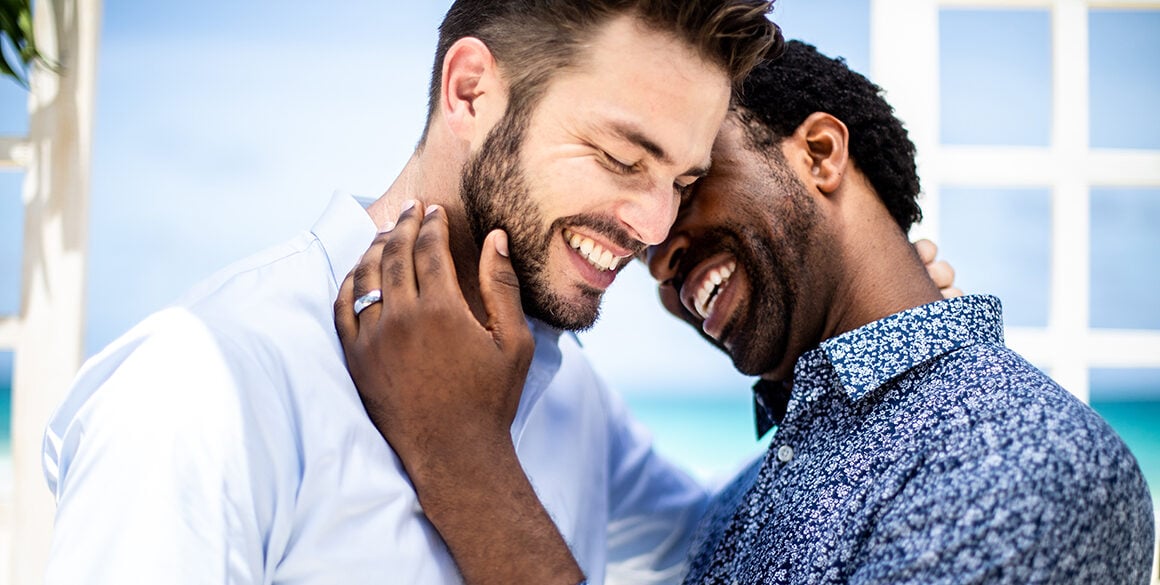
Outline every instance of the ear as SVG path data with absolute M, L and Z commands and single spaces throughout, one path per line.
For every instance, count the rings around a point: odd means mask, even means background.
M 823 193 L 828 195 L 834 193 L 841 185 L 848 170 L 849 158 L 848 148 L 849 140 L 848 130 L 844 123 L 828 113 L 817 112 L 810 115 L 798 128 L 794 135 L 805 148 L 805 154 L 810 165 L 810 176 L 814 184 Z
M 444 58 L 442 70 L 440 114 L 444 123 L 457 138 L 472 144 L 481 142 L 493 125 L 501 118 L 506 107 L 506 88 L 499 73 L 497 64 L 489 48 L 479 38 L 465 37 L 456 41 L 448 50 Z

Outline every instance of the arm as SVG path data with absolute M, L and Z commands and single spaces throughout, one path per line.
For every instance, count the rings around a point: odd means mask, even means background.
M 273 490 L 251 484 L 251 478 L 274 478 L 278 462 L 255 441 L 245 415 L 237 411 L 238 387 L 266 381 L 242 380 L 221 355 L 236 348 L 225 347 L 190 314 L 173 309 L 153 318 L 154 330 L 125 344 L 83 373 L 71 397 L 54 416 L 46 433 L 45 460 L 58 506 L 46 582 L 54 584 L 202 583 L 226 580 L 240 584 L 264 582 L 263 530 L 274 512 Z M 85 387 L 91 388 L 91 396 L 83 397 Z
M 574 585 L 585 579 L 553 522 L 540 503 L 517 458 L 510 431 L 534 347 L 520 304 L 518 282 L 506 254 L 506 234 L 494 232 L 485 240 L 480 261 L 480 284 L 488 321 L 482 325 L 470 311 L 458 284 L 449 246 L 446 212 L 435 206 L 420 215 L 418 205 L 402 214 L 393 230 L 381 233 L 344 283 L 335 304 L 335 320 L 352 375 L 369 416 L 402 461 L 427 516 L 443 538 L 468 584 L 531 583 Z M 353 301 L 372 289 L 382 289 L 383 300 L 354 315 Z

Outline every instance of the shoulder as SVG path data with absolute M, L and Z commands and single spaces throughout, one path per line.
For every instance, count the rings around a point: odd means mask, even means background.
M 1018 462 L 1028 474 L 1035 476 L 1058 476 L 1066 483 L 1080 483 L 1105 477 L 1111 470 L 1128 475 L 1140 475 L 1135 460 L 1122 440 L 1097 413 L 1015 352 L 1004 347 L 980 344 L 956 351 L 924 369 L 916 385 L 928 409 L 939 413 L 945 438 L 943 443 L 946 453 L 970 448 L 980 457 L 1000 457 Z
M 302 237 L 239 262 L 197 286 L 185 299 L 148 317 L 84 364 L 67 396 L 50 420 L 43 445 L 49 485 L 55 490 L 84 445 L 88 454 L 115 449 L 127 453 L 156 449 L 173 454 L 184 452 L 211 453 L 259 465 L 278 454 L 245 453 L 261 447 L 283 453 L 295 453 L 296 421 L 293 402 L 282 366 L 295 343 L 326 348 L 334 336 L 333 327 L 322 321 L 329 312 L 328 281 L 318 272 L 320 260 L 310 238 Z M 317 307 L 303 312 L 304 298 Z M 149 437 L 134 444 L 133 437 Z
M 959 350 L 930 366 L 924 388 L 926 407 L 939 418 L 938 432 L 928 435 L 910 482 L 896 495 L 894 520 L 915 531 L 925 529 L 909 522 L 954 524 L 949 533 L 978 542 L 1007 542 L 1007 559 L 984 559 L 986 550 L 972 548 L 962 551 L 983 566 L 996 561 L 1012 570 L 1036 564 L 1054 567 L 1056 577 L 1072 574 L 1073 570 L 1098 581 L 1108 578 L 1119 580 L 1136 562 L 1146 564 L 1152 545 L 1151 499 L 1136 460 L 1121 439 L 1100 416 L 1014 352 L 1003 347 L 979 345 Z

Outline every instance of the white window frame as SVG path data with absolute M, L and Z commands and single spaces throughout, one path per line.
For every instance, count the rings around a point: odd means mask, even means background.
M 1160 188 L 1160 150 L 1090 149 L 1089 75 L 1090 70 L 1089 13 L 1091 9 L 1160 9 L 1159 0 L 871 0 L 871 76 L 886 91 L 917 147 L 919 172 L 925 187 L 922 202 L 925 219 L 911 235 L 939 240 L 939 191 L 941 187 L 1047 187 L 1051 189 L 1052 227 L 1048 326 L 1007 328 L 1008 345 L 1051 373 L 1054 379 L 1086 403 L 1090 397 L 1091 368 L 1160 368 L 1160 330 L 1092 329 L 1090 325 L 1091 231 L 1090 194 L 1093 187 Z M 1048 9 L 1052 22 L 1052 123 L 1048 147 L 945 146 L 940 144 L 939 17 L 941 8 L 1016 9 Z

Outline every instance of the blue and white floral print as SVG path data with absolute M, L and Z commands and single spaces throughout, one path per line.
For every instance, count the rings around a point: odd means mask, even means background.
M 1136 461 L 1121 440 L 1099 416 L 1003 344 L 1000 303 L 993 296 L 969 296 L 937 302 L 903 312 L 828 340 L 799 359 L 784 416 L 765 456 L 720 493 L 702 524 L 691 554 L 687 583 L 729 584 L 830 583 L 1147 583 L 1154 544 L 1152 502 Z

